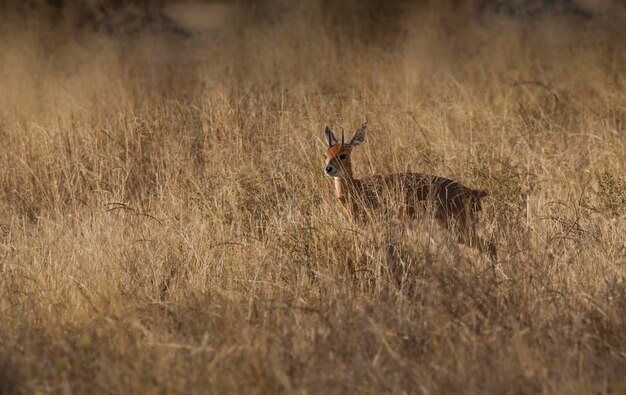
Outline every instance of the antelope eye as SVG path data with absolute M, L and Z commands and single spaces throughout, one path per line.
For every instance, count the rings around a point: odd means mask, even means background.
M 347 154 L 343 153 L 339 155 L 339 159 L 341 160 L 345 160 L 347 158 Z

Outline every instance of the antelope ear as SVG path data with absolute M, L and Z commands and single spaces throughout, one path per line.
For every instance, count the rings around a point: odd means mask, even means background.
M 361 126 L 354 134 L 349 144 L 355 146 L 360 144 L 364 142 L 367 129 L 367 122 L 364 122 Z
M 328 144 L 329 147 L 338 143 L 338 142 L 334 134 L 331 129 L 327 126 L 326 125 L 325 134 Z

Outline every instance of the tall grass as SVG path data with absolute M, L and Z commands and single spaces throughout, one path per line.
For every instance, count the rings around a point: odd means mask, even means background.
M 556 17 L 522 20 L 433 5 L 412 6 L 396 18 L 397 31 L 371 29 L 357 12 L 348 21 L 330 17 L 324 3 L 308 2 L 280 8 L 270 19 L 240 8 L 234 23 L 190 38 L 154 33 L 128 37 L 70 29 L 41 17 L 19 18 L 4 15 L 0 30 L 0 393 L 228 393 L 622 393 L 626 388 L 626 88 L 626 56 L 622 14 L 616 12 L 587 20 Z M 494 272 L 487 258 L 450 240 L 446 233 L 420 224 L 407 229 L 392 223 L 355 228 L 343 218 L 330 181 L 322 175 L 324 125 L 352 130 L 367 118 L 371 132 L 354 157 L 356 175 L 411 170 L 445 176 L 489 191 L 480 231 L 497 241 L 500 262 Z

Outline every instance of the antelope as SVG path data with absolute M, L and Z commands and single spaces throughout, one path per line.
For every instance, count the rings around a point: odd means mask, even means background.
M 458 182 L 442 177 L 417 173 L 400 173 L 384 175 L 375 175 L 363 178 L 354 178 L 351 159 L 352 150 L 364 142 L 368 123 L 363 123 L 348 142 L 344 142 L 344 134 L 342 130 L 340 143 L 327 125 L 325 130 L 328 146 L 325 152 L 325 174 L 334 179 L 335 194 L 338 199 L 347 218 L 358 223 L 366 222 L 370 213 L 398 216 L 401 220 L 416 219 L 429 208 L 439 224 L 455 233 L 460 243 L 477 248 L 482 252 L 486 252 L 495 260 L 496 250 L 494 245 L 483 240 L 476 232 L 477 214 L 481 209 L 481 199 L 487 195 L 487 191 L 470 189 Z

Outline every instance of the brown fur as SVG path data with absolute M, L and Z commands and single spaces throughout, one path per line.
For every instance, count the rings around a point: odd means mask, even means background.
M 495 257 L 496 251 L 493 244 L 485 242 L 476 232 L 477 214 L 481 209 L 481 199 L 487 195 L 487 191 L 470 189 L 458 182 L 441 177 L 416 173 L 404 173 L 384 175 L 376 175 L 358 179 L 353 177 L 351 158 L 353 144 L 335 143 L 328 147 L 325 153 L 326 159 L 326 167 L 330 166 L 338 171 L 338 176 L 334 177 L 335 192 L 347 217 L 359 223 L 365 222 L 372 216 L 380 215 L 386 218 L 392 217 L 404 220 L 415 220 L 421 215 L 432 214 L 443 227 L 453 230 L 457 235 L 459 242 L 477 247 Z M 361 142 L 366 129 L 365 123 L 357 133 L 362 132 Z M 345 160 L 340 159 L 340 154 L 346 154 Z

